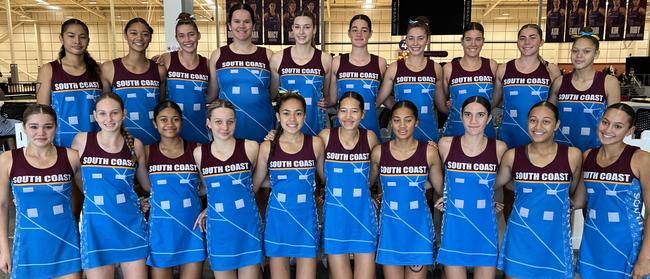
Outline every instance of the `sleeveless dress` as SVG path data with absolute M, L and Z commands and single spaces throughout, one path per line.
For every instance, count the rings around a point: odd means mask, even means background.
M 376 249 L 377 239 L 377 222 L 376 211 L 369 188 L 370 156 L 371 152 L 367 139 L 367 130 L 359 128 L 359 138 L 357 144 L 350 150 L 344 148 L 339 139 L 339 128 L 332 128 L 330 132 L 330 136 L 325 152 L 326 156 L 324 170 L 326 178 L 326 189 L 323 213 L 324 220 L 323 239 L 324 254 L 374 253 Z
M 486 58 L 481 57 L 481 66 L 478 70 L 469 72 L 463 69 L 459 60 L 452 61 L 452 70 L 449 81 L 449 97 L 451 101 L 451 106 L 448 118 L 444 127 L 444 132 L 445 136 L 462 136 L 464 133 L 464 128 L 461 116 L 462 105 L 466 99 L 475 96 L 480 96 L 485 97 L 488 101 L 492 102 L 492 98 L 494 86 L 494 75 L 490 67 L 490 60 Z M 487 137 L 492 138 L 496 136 L 493 124 L 490 122 L 486 128 L 485 133 Z
M 220 86 L 219 98 L 230 101 L 235 106 L 237 123 L 234 136 L 239 139 L 247 139 L 262 142 L 270 130 L 274 128 L 275 122 L 275 116 L 269 94 L 269 88 L 271 77 L 268 59 L 265 48 L 259 47 L 253 54 L 237 54 L 231 51 L 228 46 L 224 46 L 219 49 L 221 54 L 216 64 L 216 75 Z
M 134 137 L 139 139 L 145 145 L 149 145 L 159 141 L 160 136 L 153 123 L 153 110 L 158 102 L 160 93 L 160 77 L 157 64 L 150 60 L 148 69 L 145 73 L 139 74 L 135 74 L 129 71 L 123 64 L 121 58 L 117 58 L 112 61 L 114 66 L 114 74 L 112 87 L 112 91 L 122 98 L 126 112 L 126 118 L 123 125 Z
M 316 168 L 316 160 L 313 149 L 311 136 L 305 135 L 301 151 L 294 154 L 289 154 L 283 151 L 279 143 L 269 157 L 268 164 L 271 188 L 271 192 L 266 213 L 266 225 L 264 235 L 264 246 L 266 255 L 270 257 L 285 257 L 314 258 L 318 255 L 319 235 L 317 210 L 314 197 Z
M 71 206 L 71 191 L 73 184 L 74 174 L 67 156 L 66 148 L 57 148 L 56 161 L 53 166 L 43 169 L 33 167 L 27 161 L 24 155 L 24 148 L 12 150 L 13 163 L 10 172 L 10 183 L 16 206 L 16 218 L 10 278 L 48 278 L 62 276 L 81 271 L 81 260 L 77 224 Z
M 394 158 L 390 151 L 390 141 L 381 145 L 381 157 L 379 165 L 381 186 L 383 193 L 383 197 L 380 215 L 380 229 L 376 260 L 377 264 L 406 266 L 411 265 L 430 265 L 434 263 L 435 236 L 431 213 L 425 197 L 425 187 L 428 177 L 429 166 L 427 162 L 427 143 L 419 141 L 415 153 L 408 159 L 401 161 Z
M 81 224 L 82 268 L 88 269 L 112 264 L 132 261 L 146 258 L 149 252 L 148 247 L 147 225 L 140 209 L 138 198 L 134 190 L 135 163 L 131 161 L 131 153 L 125 141 L 122 150 L 117 153 L 110 153 L 102 149 L 97 142 L 97 133 L 92 132 L 87 134 L 86 148 L 80 158 L 84 189 L 83 217 Z
M 512 171 L 515 188 L 515 202 L 505 231 L 498 262 L 498 268 L 502 270 L 509 276 L 520 278 L 573 278 L 573 254 L 570 237 L 570 210 L 569 193 L 572 175 L 568 157 L 568 146 L 558 144 L 556 156 L 552 162 L 543 167 L 538 167 L 532 164 L 527 157 L 527 145 L 516 147 Z
M 206 126 L 206 105 L 205 98 L 208 90 L 209 74 L 207 59 L 199 54 L 199 62 L 196 68 L 191 70 L 184 67 L 179 60 L 178 51 L 170 52 L 171 61 L 167 74 L 167 84 L 168 98 L 179 105 L 182 111 L 182 128 L 179 136 L 185 139 L 203 144 L 209 143 L 211 135 Z
M 445 208 L 443 216 L 441 246 L 438 254 L 437 261 L 442 264 L 452 266 L 497 266 L 498 237 L 496 214 L 493 204 L 494 188 L 498 164 L 498 159 L 496 149 L 496 140 L 489 138 L 485 149 L 478 155 L 471 157 L 464 154 L 460 137 L 454 137 L 445 164 L 445 186 L 444 190 Z
M 160 151 L 158 143 L 149 146 L 148 170 L 151 183 L 149 226 L 149 256 L 146 263 L 151 266 L 163 268 L 203 261 L 206 257 L 204 241 L 204 235 L 199 228 L 192 229 L 196 220 L 202 209 L 199 190 L 199 180 L 198 169 L 193 158 L 193 151 L 196 146 L 193 142 L 185 141 L 184 153 L 178 158 L 168 158 Z
M 201 150 L 202 154 L 201 171 L 206 187 L 208 199 L 207 224 L 207 230 L 208 250 L 211 268 L 216 271 L 223 271 L 236 269 L 247 266 L 262 263 L 264 256 L 262 250 L 262 230 L 261 219 L 253 191 L 252 180 L 253 165 L 249 160 L 246 154 L 244 140 L 237 140 L 232 156 L 223 162 L 212 155 L 211 150 L 211 145 L 202 145 Z
M 303 65 L 298 65 L 293 59 L 291 55 L 291 47 L 283 49 L 283 56 L 278 71 L 280 78 L 280 90 L 295 91 L 304 97 L 306 104 L 306 111 L 305 122 L 301 130 L 305 135 L 315 136 L 319 134 L 321 130 L 327 127 L 328 120 L 326 112 L 317 105 L 320 100 L 324 98 L 323 91 L 323 84 L 325 81 L 325 72 L 321 58 L 321 51 L 316 48 L 310 61 Z
M 86 132 L 97 131 L 98 127 L 92 114 L 95 107 L 95 101 L 98 96 L 102 94 L 102 84 L 99 76 L 92 78 L 88 71 L 78 76 L 74 76 L 66 73 L 57 59 L 49 63 L 52 68 L 51 86 L 50 88 L 51 96 L 50 100 L 52 108 L 56 111 L 57 117 L 57 127 L 55 141 L 55 145 L 69 148 L 75 135 L 80 132 Z
M 362 128 L 373 131 L 378 138 L 381 137 L 378 117 L 376 111 L 376 98 L 382 79 L 381 71 L 379 65 L 379 57 L 375 55 L 371 54 L 370 62 L 366 65 L 362 66 L 353 65 L 349 60 L 350 58 L 349 54 L 343 54 L 340 58 L 340 63 L 339 68 L 336 74 L 338 95 L 339 100 L 345 92 L 352 91 L 358 93 L 363 97 L 364 117 L 360 124 Z M 340 126 L 337 118 L 336 127 Z
M 416 72 L 410 70 L 403 59 L 397 61 L 397 70 L 395 75 L 393 88 L 395 95 L 395 101 L 409 100 L 418 108 L 418 118 L 419 122 L 414 133 L 414 138 L 423 141 L 429 141 L 438 142 L 438 125 L 436 111 L 434 103 L 436 90 L 436 83 L 438 79 L 436 75 L 434 65 L 436 64 L 431 60 L 427 58 L 427 63 L 423 70 Z
M 637 147 L 626 145 L 625 149 L 616 161 L 607 167 L 601 167 L 597 162 L 597 156 L 599 149 L 590 150 L 583 165 L 583 178 L 587 193 L 587 213 L 578 262 L 578 269 L 582 278 L 631 278 L 631 273 L 635 264 L 641 247 L 644 227 L 644 220 L 641 214 L 643 204 L 642 191 L 640 181 L 633 173 L 630 165 L 633 154 L 637 151 Z
M 596 71 L 591 87 L 583 92 L 576 89 L 571 82 L 572 74 L 563 77 L 562 83 L 558 93 L 558 106 L 560 121 L 560 127 L 555 134 L 555 138 L 557 142 L 579 148 L 583 152 L 589 149 L 597 147 L 601 145 L 597 135 L 597 126 L 605 111 L 608 105 L 605 90 L 605 80 L 606 74 Z
M 545 66 L 541 63 L 533 72 L 526 74 L 519 72 L 515 65 L 515 60 L 511 60 L 507 62 L 503 80 L 503 117 L 501 125 L 499 128 L 499 138 L 505 142 L 509 148 L 512 148 L 531 143 L 530 137 L 528 134 L 528 113 L 533 105 L 541 101 L 547 101 L 551 82 L 550 76 Z

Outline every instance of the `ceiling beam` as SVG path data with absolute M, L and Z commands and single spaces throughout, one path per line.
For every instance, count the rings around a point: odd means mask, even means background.
M 6 41 L 9 37 L 9 33 L 3 33 L 1 34 L 0 35 L 0 43 L 2 43 Z M 25 23 L 23 22 L 18 22 L 17 24 L 13 25 L 12 31 L 13 30 L 14 30 L 18 27 L 23 25 Z
M 23 18 L 32 19 L 31 16 L 28 15 L 22 12 L 18 11 L 14 9 L 12 9 L 11 12 L 18 15 Z M 0 6 L 0 9 L 6 11 L 6 7 L 2 6 Z
M 70 0 L 68 1 L 79 7 L 104 20 L 106 20 L 106 17 L 103 15 L 94 10 L 87 7 L 73 0 Z
M 503 0 L 497 0 L 497 1 L 492 4 L 494 5 L 489 6 L 485 12 L 483 13 L 483 17 L 485 17 L 500 4 Z

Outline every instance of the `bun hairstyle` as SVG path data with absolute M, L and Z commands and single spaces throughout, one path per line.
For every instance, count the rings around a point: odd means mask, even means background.
M 599 43 L 600 39 L 598 35 L 594 32 L 592 28 L 588 27 L 584 27 L 575 38 L 574 43 L 579 39 L 586 39 L 590 40 L 597 50 L 599 49 Z
M 199 32 L 196 24 L 195 21 L 196 20 L 194 16 L 186 12 L 181 12 L 178 16 L 177 18 L 176 29 L 180 26 L 183 25 L 189 25 L 193 26 L 196 31 Z
M 83 55 L 83 60 L 86 67 L 86 71 L 89 73 L 90 77 L 94 80 L 100 80 L 100 69 L 98 63 L 90 55 L 86 49 Z M 74 25 L 78 25 L 82 27 L 88 36 L 90 36 L 88 26 L 84 22 L 76 18 L 72 18 L 67 20 L 61 25 L 61 29 L 60 36 L 63 37 L 69 26 Z M 61 60 L 66 54 L 65 50 L 62 45 L 58 55 L 58 59 Z
M 423 16 L 418 16 L 413 20 L 409 20 L 409 23 L 407 27 L 407 33 L 413 28 L 417 27 L 421 28 L 426 31 L 427 36 L 431 36 L 431 32 L 429 26 L 430 23 L 427 17 Z

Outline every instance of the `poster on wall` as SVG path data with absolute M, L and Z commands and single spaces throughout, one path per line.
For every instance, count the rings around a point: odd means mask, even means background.
M 622 40 L 624 35 L 625 14 L 626 12 L 625 4 L 626 0 L 609 0 L 608 5 L 606 21 L 605 38 L 607 40 L 615 41 L 616 40 Z
M 627 11 L 627 25 L 625 39 L 628 40 L 643 40 L 645 20 L 646 9 L 647 5 L 647 0 L 630 0 Z
M 263 31 L 264 35 L 264 40 L 265 44 L 270 45 L 277 45 L 282 43 L 281 38 L 281 21 L 279 0 L 266 0 L 264 4 L 265 5 L 264 12 L 264 27 Z
M 284 0 L 283 9 L 283 18 L 282 16 L 283 24 L 283 44 L 294 44 L 295 42 L 294 35 L 292 30 L 292 26 L 295 18 L 300 8 L 299 5 L 300 3 L 295 0 Z
M 230 11 L 231 7 L 232 7 L 237 4 L 241 3 L 241 1 L 239 0 L 226 0 L 226 3 L 227 11 Z M 227 44 L 229 44 L 233 42 L 233 34 L 228 25 L 228 22 L 226 25 L 227 33 L 226 31 L 227 37 Z
M 601 40 L 603 37 L 606 11 L 605 10 L 605 0 L 589 0 L 587 3 L 587 15 L 586 13 L 587 21 L 587 26 L 591 28 L 594 34 L 598 36 Z
M 566 32 L 566 36 L 565 41 L 570 42 L 574 41 L 574 36 L 577 36 L 580 31 L 584 27 L 585 21 L 585 0 L 569 0 L 567 4 L 567 15 Z
M 308 10 L 314 15 L 315 19 L 314 27 L 316 32 L 314 40 L 315 44 L 319 44 L 319 35 L 320 35 L 318 31 L 320 28 L 320 12 L 319 1 L 317 0 L 302 0 L 302 5 L 300 6 L 304 7 L 304 9 Z
M 548 0 L 547 5 L 546 32 L 546 42 L 562 42 L 564 38 L 564 29 L 566 0 Z
M 263 43 L 262 29 L 263 25 L 262 20 L 262 0 L 246 0 L 245 3 L 249 5 L 253 11 L 254 15 L 254 23 L 255 23 L 253 32 L 252 37 L 252 42 L 258 45 Z

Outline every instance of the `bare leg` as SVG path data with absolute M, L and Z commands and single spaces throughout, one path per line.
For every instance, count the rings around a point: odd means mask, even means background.
M 490 266 L 478 266 L 474 267 L 474 279 L 491 279 L 495 278 L 496 274 L 496 267 Z
M 466 267 L 462 266 L 445 266 L 444 268 L 444 272 L 446 276 L 447 279 L 466 279 L 467 277 L 467 271 Z
M 106 266 L 102 266 L 85 270 L 86 276 L 89 279 L 113 279 L 115 276 L 115 269 L 113 265 L 104 265 Z
M 241 278 L 261 278 L 261 272 L 260 266 L 256 264 L 257 265 L 252 265 L 243 267 L 238 269 L 238 277 Z
M 352 278 L 352 270 L 350 265 L 349 256 L 348 254 L 331 254 L 327 255 L 328 265 L 330 273 L 330 278 L 335 279 L 341 279 Z M 355 261 L 356 263 L 356 256 Z
M 193 263 L 189 263 L 185 264 L 180 267 L 181 279 L 192 279 L 201 278 L 203 266 L 203 262 L 195 262 Z
M 370 279 L 375 278 L 375 253 L 358 253 L 354 255 L 354 259 L 355 263 L 354 270 L 354 279 Z
M 120 263 L 124 279 L 136 279 L 147 278 L 148 270 L 144 259 L 137 260 L 128 262 Z
M 389 279 L 404 279 L 405 277 L 405 267 L 403 266 L 389 265 L 383 265 L 384 278 Z
M 77 273 L 73 273 L 58 277 L 55 277 L 55 279 L 81 279 L 81 272 L 75 272 Z
M 296 278 L 316 278 L 317 262 L 316 258 L 296 258 Z
M 408 279 L 422 279 L 426 278 L 427 273 L 429 265 L 415 265 L 413 266 L 407 266 L 405 269 L 405 278 Z
M 151 267 L 151 273 L 152 279 L 173 279 L 173 273 L 172 268 L 165 268 Z
M 291 274 L 290 270 L 289 259 L 288 257 L 270 257 L 270 264 L 271 278 L 276 279 L 289 279 Z
M 237 274 L 236 270 L 230 270 L 228 271 L 213 271 L 213 272 L 215 279 L 237 279 Z

